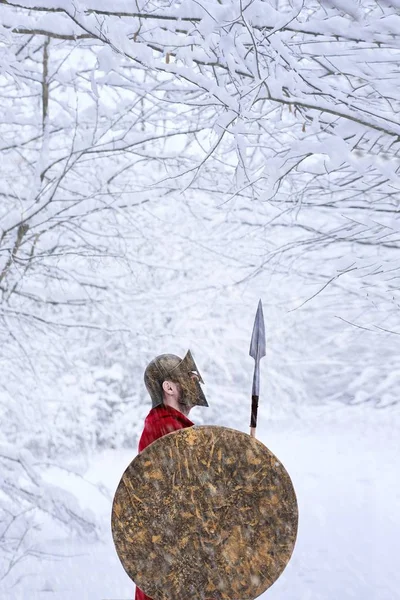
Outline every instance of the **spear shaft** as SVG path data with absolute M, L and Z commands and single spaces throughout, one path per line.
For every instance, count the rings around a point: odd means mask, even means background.
M 260 299 L 255 318 L 250 346 L 249 354 L 255 361 L 252 389 L 251 417 L 250 424 L 250 435 L 254 438 L 257 424 L 257 419 L 259 395 L 260 375 L 260 359 L 265 356 L 266 352 L 265 333 L 265 328 L 262 304 Z

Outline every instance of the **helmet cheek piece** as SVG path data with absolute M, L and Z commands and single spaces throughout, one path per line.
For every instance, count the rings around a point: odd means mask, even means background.
M 191 374 L 184 379 L 179 382 L 182 393 L 180 401 L 183 404 L 190 407 L 197 406 L 208 406 L 208 404 L 203 391 L 201 387 L 199 382 L 193 379 Z
M 171 376 L 181 386 L 182 396 L 181 402 L 187 406 L 208 406 L 208 404 L 199 382 L 204 383 L 190 350 L 188 350 L 185 356 L 179 364 L 169 372 Z

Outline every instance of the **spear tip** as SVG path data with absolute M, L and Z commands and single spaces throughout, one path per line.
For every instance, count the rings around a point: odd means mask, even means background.
M 261 358 L 266 355 L 265 327 L 264 320 L 262 302 L 260 298 L 256 312 L 249 352 L 250 356 L 256 360 Z

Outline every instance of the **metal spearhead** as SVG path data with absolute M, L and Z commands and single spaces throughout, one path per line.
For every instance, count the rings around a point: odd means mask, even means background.
M 252 403 L 250 427 L 250 435 L 255 438 L 255 431 L 257 423 L 257 417 L 259 394 L 260 372 L 260 359 L 266 355 L 265 326 L 261 299 L 260 298 L 255 318 L 250 346 L 249 354 L 255 361 L 252 390 Z

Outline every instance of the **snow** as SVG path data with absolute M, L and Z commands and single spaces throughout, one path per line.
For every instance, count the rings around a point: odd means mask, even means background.
M 260 597 L 270 600 L 366 600 L 394 600 L 399 597 L 400 573 L 398 566 L 398 534 L 400 523 L 400 484 L 398 476 L 398 458 L 400 454 L 400 442 L 397 434 L 400 416 L 398 411 L 332 406 L 306 411 L 302 417 L 260 423 L 256 436 L 283 462 L 291 477 L 297 494 L 300 518 L 297 543 L 290 563 L 276 583 Z M 13 600 L 29 598 L 33 600 L 120 600 L 133 598 L 134 587 L 120 564 L 113 546 L 110 529 L 111 501 L 121 475 L 136 453 L 133 448 L 120 451 L 109 450 L 93 454 L 88 463 L 83 479 L 59 469 L 48 470 L 46 477 L 54 483 L 60 485 L 77 496 L 83 508 L 95 511 L 102 530 L 100 541 L 91 543 L 54 537 L 51 531 L 46 532 L 46 539 L 37 539 L 35 545 L 38 558 L 28 557 L 14 572 L 8 586 L 22 576 L 15 588 L 9 587 L 1 597 Z
M 210 411 L 194 410 L 194 420 L 241 428 L 249 419 L 247 404 L 253 364 L 247 353 L 255 308 L 261 296 L 265 306 L 267 350 L 262 378 L 259 437 L 283 460 L 294 480 L 300 507 L 299 538 L 291 564 L 265 598 L 340 600 L 395 600 L 400 588 L 396 531 L 399 527 L 398 441 L 400 380 L 399 359 L 399 132 L 398 55 L 400 36 L 399 0 L 321 0 L 311 4 L 293 0 L 255 0 L 241 6 L 234 0 L 186 0 L 175 3 L 119 0 L 17 0 L 0 4 L 0 87 L 2 92 L 0 206 L 1 455 L 0 464 L 0 598 L 132 598 L 133 588 L 115 555 L 110 532 L 111 501 L 121 473 L 133 457 L 148 404 L 142 373 L 147 362 L 159 353 L 193 351 L 206 381 Z

